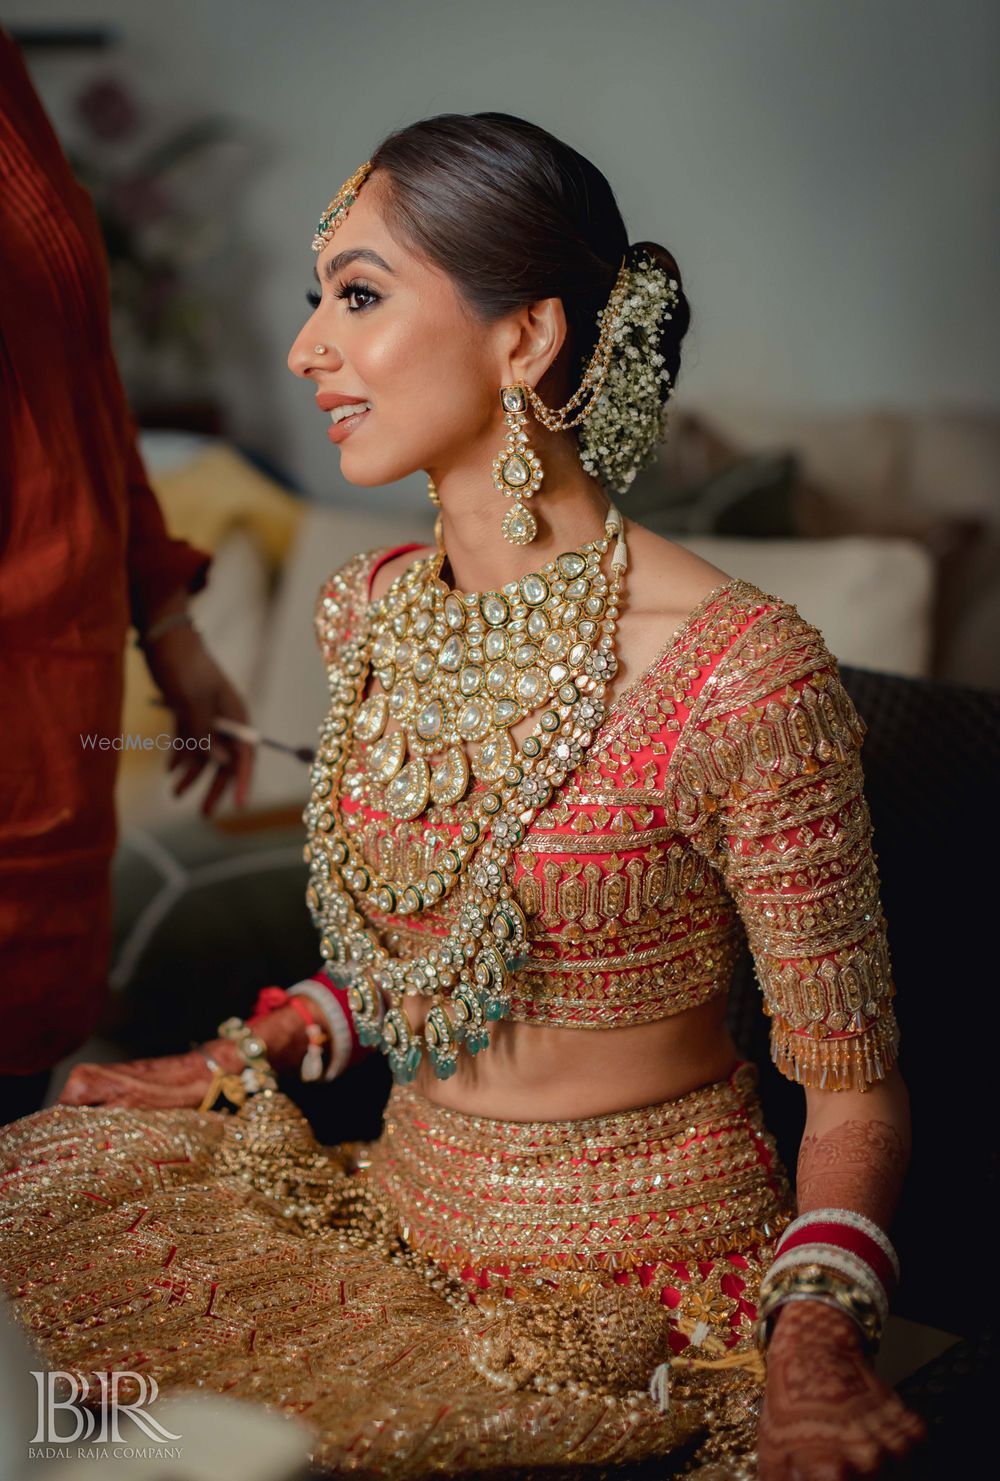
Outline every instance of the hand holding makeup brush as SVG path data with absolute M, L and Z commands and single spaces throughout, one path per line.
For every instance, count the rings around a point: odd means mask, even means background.
M 316 752 L 308 746 L 295 746 L 265 735 L 251 725 L 234 720 L 215 716 L 210 728 L 212 732 L 231 737 L 245 742 L 252 747 L 263 746 L 291 756 L 307 765 L 311 765 Z M 167 704 L 161 699 L 154 699 L 150 703 L 165 709 Z
M 190 788 L 210 763 L 216 770 L 200 807 L 203 814 L 210 817 L 228 787 L 233 786 L 236 806 L 245 806 L 254 763 L 254 749 L 243 739 L 222 733 L 220 721 L 230 721 L 244 725 L 249 717 L 242 698 L 210 654 L 197 630 L 187 623 L 170 628 L 144 648 L 147 667 L 162 693 L 164 706 L 173 712 L 176 737 L 194 740 L 212 734 L 211 750 L 173 750 L 167 771 L 179 771 L 173 794 L 178 797 Z

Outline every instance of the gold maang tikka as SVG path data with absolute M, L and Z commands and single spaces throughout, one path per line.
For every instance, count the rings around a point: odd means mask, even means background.
M 312 242 L 312 250 L 318 253 L 329 243 L 338 227 L 342 224 L 348 210 L 355 200 L 358 191 L 372 170 L 372 160 L 367 160 L 345 182 L 324 212 L 317 226 Z

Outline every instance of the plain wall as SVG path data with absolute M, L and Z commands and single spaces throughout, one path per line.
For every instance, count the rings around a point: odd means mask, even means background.
M 249 253 L 232 349 L 221 376 L 233 434 L 281 462 L 314 494 L 351 496 L 306 387 L 289 376 L 284 357 L 303 316 L 313 260 L 309 242 L 317 216 L 339 186 L 390 129 L 433 112 L 498 109 L 530 117 L 571 142 L 604 169 L 617 193 L 632 239 L 661 239 L 677 255 L 696 320 L 686 346 L 679 395 L 737 397 L 823 408 L 941 403 L 982 408 L 1000 404 L 997 277 L 1000 6 L 977 0 L 551 0 L 424 0 L 420 3 L 271 0 L 5 0 L 5 24 L 108 21 L 120 29 L 121 45 L 104 57 L 32 54 L 33 73 L 58 124 L 73 88 L 95 71 L 120 71 L 150 106 L 178 116 L 219 112 L 242 123 L 256 151 L 236 223 Z

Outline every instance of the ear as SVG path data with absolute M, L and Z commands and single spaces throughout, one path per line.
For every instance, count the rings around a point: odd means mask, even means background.
M 567 323 L 562 300 L 556 296 L 538 300 L 508 318 L 509 332 L 504 346 L 505 384 L 521 381 L 536 387 L 559 354 L 567 336 Z

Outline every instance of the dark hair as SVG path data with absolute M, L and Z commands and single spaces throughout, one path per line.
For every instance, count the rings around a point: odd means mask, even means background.
M 550 296 L 562 299 L 568 322 L 570 365 L 584 366 L 597 340 L 597 315 L 607 302 L 623 257 L 650 256 L 678 283 L 678 305 L 665 323 L 659 348 L 673 382 L 680 366 L 680 346 L 691 317 L 676 261 L 666 249 L 649 241 L 630 245 L 620 209 L 606 177 L 583 155 L 539 126 L 505 113 L 488 112 L 472 114 L 443 114 L 421 120 L 390 134 L 372 154 L 373 170 L 386 176 L 386 216 L 394 230 L 455 281 L 465 301 L 480 320 L 488 323 L 534 300 Z

